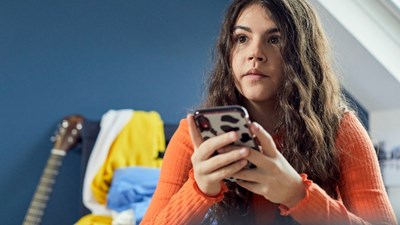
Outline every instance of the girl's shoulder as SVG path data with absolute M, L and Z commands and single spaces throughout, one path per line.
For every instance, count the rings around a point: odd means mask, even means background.
M 347 111 L 343 113 L 337 133 L 337 139 L 336 141 L 339 146 L 345 146 L 349 147 L 350 145 L 354 146 L 361 145 L 359 146 L 364 145 L 367 143 L 371 143 L 371 139 L 366 129 L 357 115 L 354 111 Z
M 346 131 L 353 130 L 365 130 L 364 124 L 363 126 L 361 122 L 361 121 L 357 115 L 356 112 L 348 110 L 345 110 L 342 115 L 339 128 L 339 132 L 341 130 L 348 130 Z

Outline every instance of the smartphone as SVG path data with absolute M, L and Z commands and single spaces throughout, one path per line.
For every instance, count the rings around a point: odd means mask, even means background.
M 244 107 L 237 105 L 229 105 L 231 106 L 212 107 L 214 108 L 200 109 L 196 110 L 194 114 L 194 119 L 195 123 L 199 130 L 203 139 L 206 140 L 212 137 L 228 132 L 232 131 L 236 131 L 239 135 L 239 139 L 231 144 L 241 146 L 247 146 L 255 150 L 259 150 L 258 143 L 251 132 L 249 128 L 251 123 L 248 112 Z M 245 168 L 255 168 L 256 166 L 250 163 Z

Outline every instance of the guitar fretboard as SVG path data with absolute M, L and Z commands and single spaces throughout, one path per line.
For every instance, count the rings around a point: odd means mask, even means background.
M 24 220 L 23 225 L 38 225 L 41 223 L 47 204 L 51 192 L 57 175 L 60 167 L 62 164 L 62 160 L 66 154 L 64 150 L 53 149 L 50 155 L 45 168 L 42 173 L 39 183 L 37 187 L 33 198 L 31 202 L 27 213 Z

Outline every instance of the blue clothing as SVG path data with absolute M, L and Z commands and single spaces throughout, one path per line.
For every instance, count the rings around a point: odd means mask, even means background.
M 115 211 L 120 212 L 129 209 L 133 209 L 136 219 L 136 224 L 139 224 L 143 217 L 148 207 L 156 187 L 160 174 L 160 168 L 151 168 L 134 166 L 136 167 L 132 167 L 122 168 L 115 170 L 111 186 L 108 193 L 107 200 L 107 207 Z

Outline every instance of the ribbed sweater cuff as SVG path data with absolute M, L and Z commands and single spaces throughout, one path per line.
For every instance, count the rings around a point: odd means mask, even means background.
M 287 216 L 293 212 L 296 211 L 309 201 L 310 197 L 310 193 L 311 185 L 313 184 L 312 180 L 307 179 L 307 174 L 301 173 L 303 174 L 300 174 L 302 181 L 305 187 L 306 193 L 305 197 L 295 206 L 291 208 L 286 207 L 285 205 L 280 205 L 279 207 L 281 215 L 286 216 Z
M 224 182 L 222 180 L 221 183 L 221 189 L 219 193 L 217 195 L 213 196 L 209 196 L 203 193 L 199 188 L 194 178 L 194 173 L 192 168 L 189 172 L 189 181 L 192 182 L 192 183 L 194 190 L 206 200 L 214 203 L 222 201 L 224 197 L 224 193 L 228 191 L 228 189 Z
M 327 193 L 321 188 L 310 180 L 308 180 L 306 175 L 302 174 L 302 179 L 304 184 L 306 188 L 306 196 L 295 206 L 289 209 L 284 207 L 280 207 L 281 211 L 281 215 L 289 215 L 293 218 L 298 222 L 302 224 L 347 224 L 350 222 L 344 206 L 338 202 L 331 199 Z

